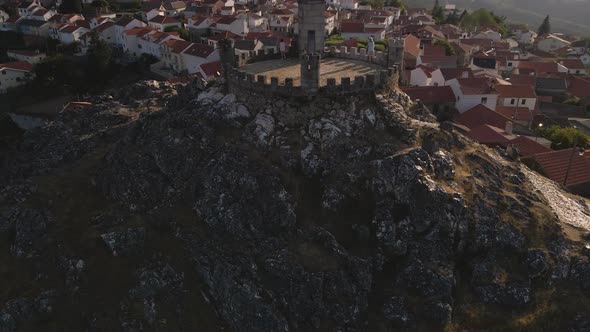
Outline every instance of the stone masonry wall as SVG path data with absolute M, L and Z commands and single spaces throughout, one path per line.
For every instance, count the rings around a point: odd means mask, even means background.
M 278 77 L 268 77 L 264 75 L 256 75 L 235 69 L 230 70 L 228 83 L 230 91 L 235 94 L 248 93 L 252 92 L 267 95 L 275 95 L 287 97 L 307 96 L 308 94 L 299 86 L 293 86 L 294 79 L 288 77 L 281 81 Z M 321 95 L 345 95 L 371 93 L 388 83 L 397 74 L 390 70 L 381 70 L 378 75 L 372 74 L 363 75 L 352 77 L 342 77 L 339 82 L 334 78 L 328 78 L 326 86 L 321 86 L 318 92 Z
M 325 47 L 324 54 L 329 57 L 334 57 L 339 58 L 350 59 L 368 62 L 374 63 L 387 68 L 387 54 L 378 50 L 375 54 L 371 60 L 367 53 L 367 49 L 362 48 L 360 49 L 353 47 L 349 48 L 345 46 L 333 46 L 331 47 Z

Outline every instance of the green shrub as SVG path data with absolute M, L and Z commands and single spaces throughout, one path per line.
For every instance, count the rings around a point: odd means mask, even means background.
M 382 52 L 386 50 L 384 49 L 386 49 L 384 45 L 380 44 L 376 44 L 375 47 L 375 51 L 382 51 Z

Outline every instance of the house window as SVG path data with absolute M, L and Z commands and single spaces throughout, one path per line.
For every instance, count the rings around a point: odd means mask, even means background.
M 576 74 L 580 74 L 580 70 L 576 70 Z
M 6 75 L 6 71 L 2 71 L 2 73 L 1 71 L 2 75 Z
M 521 105 L 525 105 L 526 103 L 526 99 L 522 99 L 521 101 Z
M 513 105 L 514 105 L 516 101 L 514 100 L 516 99 L 511 99 L 510 104 Z
M 481 100 L 481 104 L 486 104 L 487 102 L 487 97 L 482 97 Z
M 512 62 L 508 62 L 508 66 L 511 67 L 513 66 L 513 63 Z

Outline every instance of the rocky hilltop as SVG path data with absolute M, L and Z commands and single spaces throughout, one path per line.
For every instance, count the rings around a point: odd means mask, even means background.
M 504 158 L 500 153 L 473 143 L 455 131 L 451 123 L 441 123 L 402 94 L 306 100 L 269 99 L 254 95 L 225 95 L 218 86 L 200 92 L 196 87 L 146 81 L 89 100 L 93 107 L 63 112 L 48 125 L 11 136 L 0 148 L 0 331 L 308 331 L 511 330 L 590 331 L 590 263 L 584 232 L 563 222 L 520 165 Z

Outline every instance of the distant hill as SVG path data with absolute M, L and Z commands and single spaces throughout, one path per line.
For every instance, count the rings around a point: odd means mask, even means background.
M 502 16 L 506 16 L 508 22 L 528 24 L 532 29 L 536 29 L 546 15 L 550 14 L 553 31 L 575 33 L 581 35 L 590 35 L 590 1 L 586 0 L 458 0 L 446 2 L 456 4 L 458 8 L 476 9 L 481 8 L 489 9 Z M 420 7 L 431 8 L 435 0 L 407 0 L 408 7 Z

